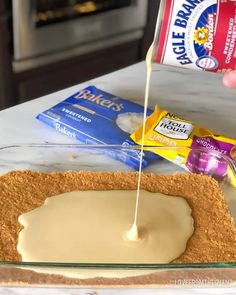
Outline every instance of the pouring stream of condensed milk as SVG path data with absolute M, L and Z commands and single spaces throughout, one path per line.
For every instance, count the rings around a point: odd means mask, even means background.
M 31 262 L 86 263 L 169 263 L 185 251 L 187 242 L 193 232 L 193 219 L 191 215 L 191 209 L 184 198 L 164 195 L 141 190 L 141 204 L 139 210 L 139 217 L 143 224 L 139 227 L 140 239 L 136 242 L 128 240 L 125 235 L 133 220 L 133 206 L 136 196 L 136 190 L 118 190 L 106 191 L 74 191 L 47 198 L 42 206 L 21 215 L 18 220 L 24 227 L 20 233 L 17 248 L 22 257 L 22 261 Z M 50 268 L 42 272 L 59 273 L 66 276 L 77 277 L 78 268 L 60 270 Z M 118 271 L 108 270 L 104 273 L 99 268 L 96 275 L 122 277 L 128 273 L 122 270 Z M 129 275 L 141 274 L 141 270 L 132 270 Z M 84 270 L 80 270 L 79 277 L 85 277 Z M 153 271 L 146 270 L 146 274 Z M 36 271 L 41 271 L 37 267 Z
M 142 165 L 143 159 L 144 143 L 144 139 L 146 123 L 147 113 L 148 104 L 150 89 L 150 85 L 152 70 L 152 60 L 154 45 L 153 43 L 150 47 L 146 56 L 146 84 L 145 88 L 144 107 L 143 122 L 141 147 L 140 158 L 138 176 L 137 192 L 134 219 L 133 225 L 127 233 L 127 238 L 132 241 L 137 241 L 141 238 L 139 236 L 138 219 L 138 212 L 140 196 L 140 187 L 141 181 Z

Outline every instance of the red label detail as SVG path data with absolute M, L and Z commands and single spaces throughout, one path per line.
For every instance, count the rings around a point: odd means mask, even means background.
M 165 4 L 164 13 L 164 17 L 162 22 L 159 40 L 157 50 L 157 54 L 155 58 L 155 62 L 160 63 L 164 62 L 163 61 L 164 56 L 166 48 L 167 38 L 168 38 L 170 22 L 172 17 L 172 14 L 173 0 L 166 0 Z
M 227 70 L 231 70 L 235 68 L 236 62 L 236 15 L 236 2 L 229 1 L 225 2 L 219 2 L 217 14 L 218 20 L 215 28 L 215 32 L 213 45 L 213 49 L 210 54 L 218 61 L 219 65 L 216 71 L 221 72 Z

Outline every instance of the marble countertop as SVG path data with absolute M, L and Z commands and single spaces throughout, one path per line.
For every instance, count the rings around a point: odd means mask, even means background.
M 216 74 L 189 71 L 165 66 L 155 65 L 152 77 L 150 95 L 149 107 L 153 107 L 157 104 L 166 109 L 180 116 L 198 123 L 220 133 L 236 138 L 236 118 L 235 114 L 236 106 L 236 91 L 227 89 L 222 85 L 221 76 Z M 72 140 L 58 133 L 35 119 L 35 116 L 40 112 L 52 106 L 85 87 L 85 86 L 92 85 L 114 94 L 137 102 L 143 104 L 145 80 L 145 63 L 143 62 L 124 69 L 72 87 L 31 101 L 2 111 L 0 113 L 1 139 L 0 146 L 10 145 L 16 143 L 43 143 L 47 142 L 62 143 L 74 142 Z M 173 294 L 173 290 L 148 290 L 150 291 L 134 290 L 100 290 L 50 289 L 44 290 L 44 294 L 107 294 L 111 295 L 116 294 Z M 227 288 L 222 289 L 195 289 L 175 290 L 175 294 L 235 294 L 235 289 Z M 0 294 L 40 294 L 40 289 L 22 288 L 1 288 Z
M 157 104 L 164 108 L 185 118 L 201 124 L 213 130 L 229 136 L 236 137 L 236 118 L 235 114 L 236 104 L 236 90 L 227 89 L 222 85 L 221 76 L 217 74 L 197 72 L 157 65 L 155 65 L 151 83 L 150 98 L 149 106 L 153 107 Z M 41 143 L 49 141 L 57 143 L 68 142 L 68 138 L 58 133 L 35 119 L 35 116 L 40 112 L 52 106 L 78 91 L 91 84 L 114 94 L 143 104 L 145 77 L 145 63 L 143 62 L 138 64 L 84 83 L 69 88 L 13 107 L 0 112 L 1 140 L 1 145 L 6 145 L 14 143 L 27 143 L 32 142 Z

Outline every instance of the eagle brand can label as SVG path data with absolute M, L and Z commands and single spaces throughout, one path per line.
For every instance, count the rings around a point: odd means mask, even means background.
M 158 14 L 162 14 L 162 22 L 160 27 L 156 31 L 155 43 L 157 47 L 155 54 L 154 61 L 160 63 L 176 66 L 181 66 L 191 69 L 218 72 L 222 73 L 234 69 L 236 65 L 236 0 L 162 0 L 166 3 Z

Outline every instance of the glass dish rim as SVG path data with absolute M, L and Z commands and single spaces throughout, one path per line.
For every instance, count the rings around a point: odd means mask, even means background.
M 40 267 L 47 268 L 68 268 L 89 269 L 112 270 L 161 270 L 165 269 L 166 270 L 171 269 L 169 270 L 184 269 L 217 269 L 232 268 L 236 268 L 236 262 L 227 262 L 205 263 L 162 263 L 156 263 L 151 264 L 139 263 L 76 263 L 42 262 L 24 262 L 4 261 L 0 261 L 0 267 L 17 267 L 24 268 L 37 267 L 42 268 Z
M 132 145 L 110 144 L 91 144 L 69 143 L 54 143 L 49 142 L 45 143 L 12 143 L 8 145 L 0 145 L 0 152 L 5 149 L 12 148 L 76 148 L 101 149 L 99 150 L 106 149 L 131 150 L 141 150 L 141 146 L 136 144 Z M 180 150 L 189 149 L 193 151 L 202 152 L 209 154 L 218 158 L 222 158 L 226 160 L 232 170 L 232 172 L 236 178 L 236 162 L 233 161 L 233 159 L 217 150 L 209 149 L 203 147 L 199 147 L 179 146 L 170 146 L 150 145 L 144 145 L 144 150 L 154 149 L 167 150 Z M 173 164 L 178 165 L 174 163 Z
M 0 267 L 11 267 L 24 268 L 26 269 L 32 267 L 59 268 L 72 268 L 85 269 L 116 270 L 114 269 L 123 270 L 159 270 L 194 269 L 213 269 L 236 268 L 236 262 L 227 262 L 205 263 L 152 263 L 154 264 L 146 263 L 70 263 L 48 262 L 44 262 L 0 261 Z M 108 144 L 91 144 L 69 143 L 52 143 L 48 142 L 46 143 L 13 143 L 4 145 L 0 145 L 0 151 L 12 148 L 61 148 L 61 149 L 65 148 L 100 149 L 136 150 L 141 150 L 141 145 L 132 145 Z M 236 163 L 228 156 L 216 150 L 208 149 L 203 147 L 197 148 L 193 148 L 186 146 L 171 146 L 145 145 L 144 149 L 153 148 L 151 149 L 170 150 L 180 150 L 189 149 L 200 152 L 205 152 L 219 158 L 225 159 L 230 166 L 236 178 Z M 190 171 L 186 170 L 190 173 Z

